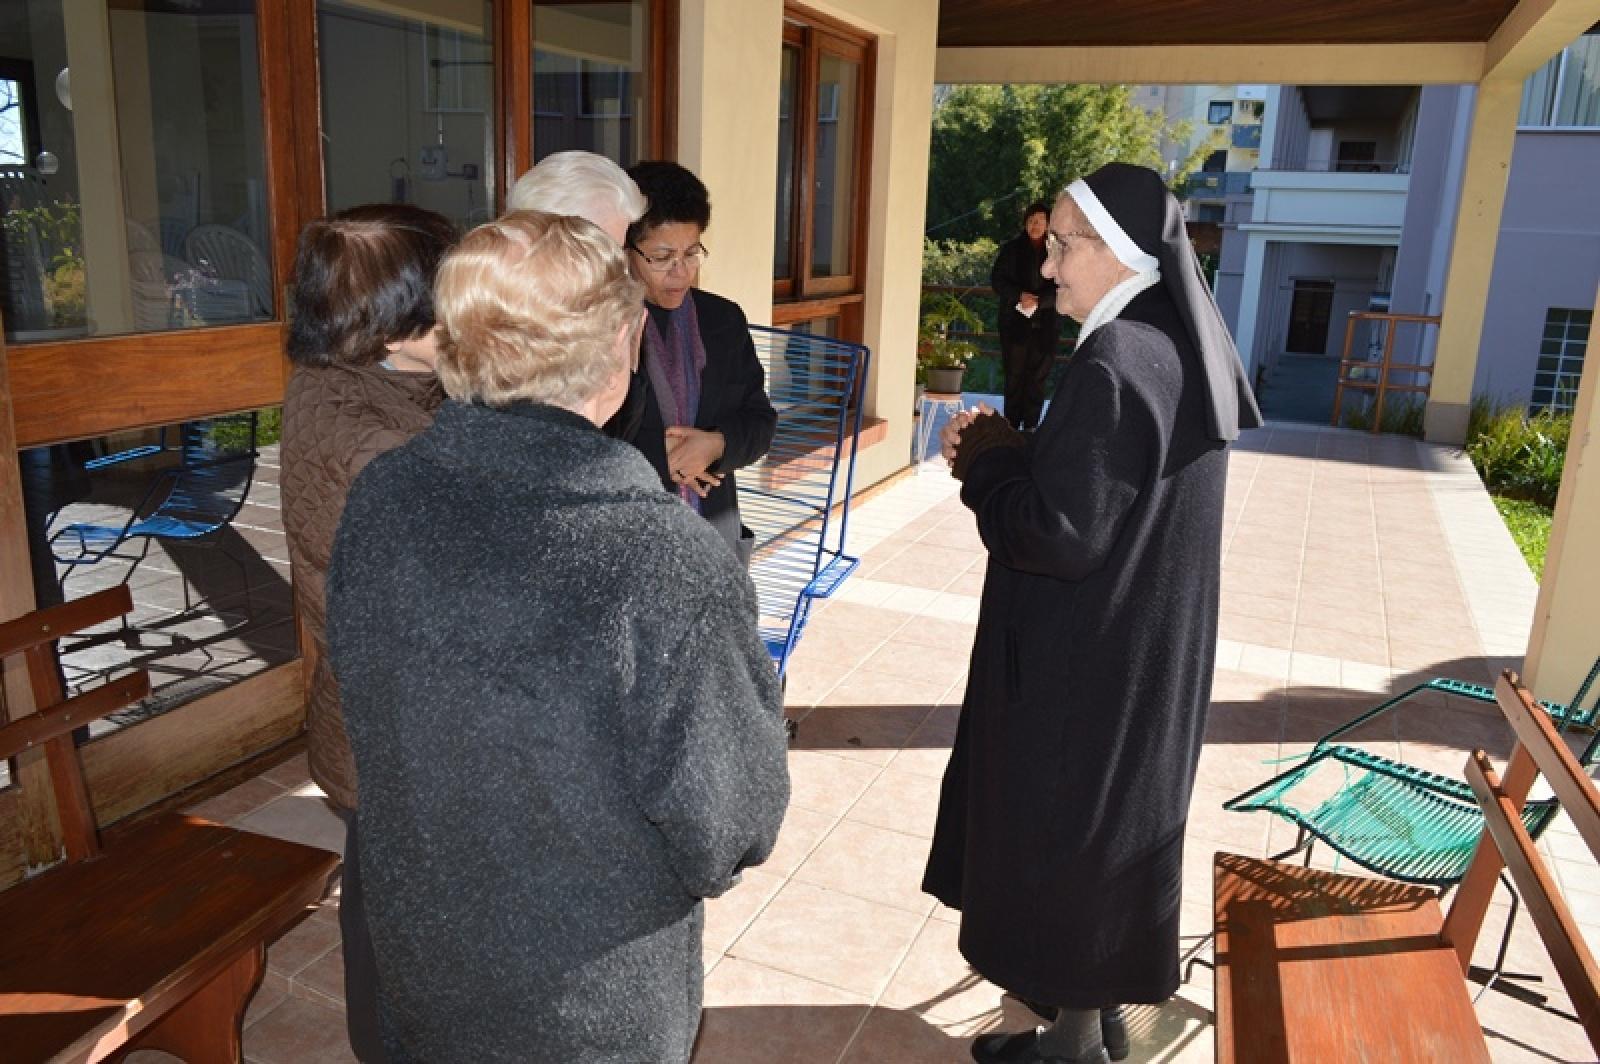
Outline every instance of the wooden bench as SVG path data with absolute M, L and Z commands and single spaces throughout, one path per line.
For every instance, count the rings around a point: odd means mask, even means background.
M 120 586 L 0 625 L 0 658 L 24 654 L 37 711 L 0 727 L 0 757 L 46 756 L 67 852 L 66 863 L 0 893 L 0 1058 L 17 1061 L 85 1062 L 119 1058 L 132 1049 L 161 1049 L 194 1064 L 240 1060 L 243 1011 L 262 977 L 265 945 L 305 915 L 324 894 L 339 857 L 327 851 L 241 831 L 180 814 L 158 814 L 102 849 L 71 732 L 149 693 L 148 676 L 137 672 L 65 701 L 49 644 L 63 635 L 119 617 L 132 607 L 128 587 Z
M 1219 852 L 1215 857 L 1216 1003 L 1216 1058 L 1219 1064 L 1335 1060 L 1490 1060 L 1465 978 L 1493 888 L 1503 868 L 1514 880 L 1590 1040 L 1600 1054 L 1600 971 L 1518 815 L 1535 778 L 1542 772 L 1593 853 L 1600 857 L 1600 794 L 1528 692 L 1508 670 L 1496 687 L 1496 700 L 1518 736 L 1503 783 L 1481 749 L 1467 759 L 1466 776 L 1485 814 L 1487 829 L 1447 916 L 1441 916 L 1435 890 L 1386 880 L 1335 874 L 1269 860 Z

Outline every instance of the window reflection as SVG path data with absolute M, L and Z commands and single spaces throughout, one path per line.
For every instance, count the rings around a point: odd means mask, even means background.
M 647 0 L 615 0 L 591 3 L 533 2 L 534 67 L 533 74 L 534 152 L 536 161 L 561 150 L 583 150 L 602 154 L 627 167 L 644 156 L 648 129 L 649 27 Z
M 126 617 L 71 636 L 56 646 L 69 695 L 134 667 L 149 670 L 153 691 L 150 697 L 91 726 L 93 736 L 142 720 L 294 658 L 297 644 L 290 598 L 289 569 L 278 499 L 277 459 L 280 412 L 276 408 L 19 451 L 18 457 L 35 597 L 40 609 L 126 582 L 135 607 Z
M 409 203 L 443 214 L 465 229 L 492 218 L 494 181 L 492 4 L 420 0 L 405 5 L 416 17 L 395 17 L 392 5 L 366 0 L 319 0 L 318 30 L 327 207 L 330 212 L 373 202 Z
M 812 276 L 819 277 L 850 275 L 853 240 L 857 125 L 860 64 L 825 52 L 820 56 L 816 136 L 816 185 L 813 212 Z
M 774 280 L 790 280 L 793 272 L 791 265 L 794 216 L 794 163 L 795 141 L 794 128 L 799 58 L 799 49 L 785 44 L 782 50 L 780 93 L 775 247 Z
M 0 106 L 12 106 L 0 128 L 0 303 L 8 342 L 19 343 L 270 319 L 274 317 L 254 4 L 249 0 L 117 0 L 116 4 L 39 0 L 0 6 Z

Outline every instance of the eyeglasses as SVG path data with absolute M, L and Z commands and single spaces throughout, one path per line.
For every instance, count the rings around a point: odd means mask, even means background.
M 1098 234 L 1086 230 L 1084 231 L 1074 231 L 1059 235 L 1052 231 L 1047 231 L 1045 238 L 1045 244 L 1047 255 L 1053 258 L 1071 249 L 1071 240 L 1075 238 L 1085 240 L 1099 240 Z
M 675 265 L 682 265 L 686 271 L 691 272 L 710 254 L 703 244 L 697 243 L 680 254 L 670 251 L 647 253 L 635 245 L 630 247 L 652 272 L 665 274 L 671 271 Z

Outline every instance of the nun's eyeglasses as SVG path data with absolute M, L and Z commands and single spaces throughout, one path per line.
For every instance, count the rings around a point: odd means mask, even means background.
M 1099 239 L 1098 234 L 1090 230 L 1074 231 L 1059 235 L 1052 231 L 1047 231 L 1045 239 L 1045 245 L 1048 255 L 1053 258 L 1069 250 L 1073 239 L 1092 240 Z

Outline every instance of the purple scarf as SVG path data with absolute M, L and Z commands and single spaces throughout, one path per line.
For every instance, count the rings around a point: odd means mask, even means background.
M 667 312 L 668 327 L 664 333 L 657 327 L 655 315 L 647 315 L 643 360 L 664 426 L 693 426 L 697 417 L 706 355 L 700 333 L 692 294 L 687 294 L 678 308 Z M 679 493 L 684 502 L 699 514 L 702 500 L 688 485 L 679 485 Z

